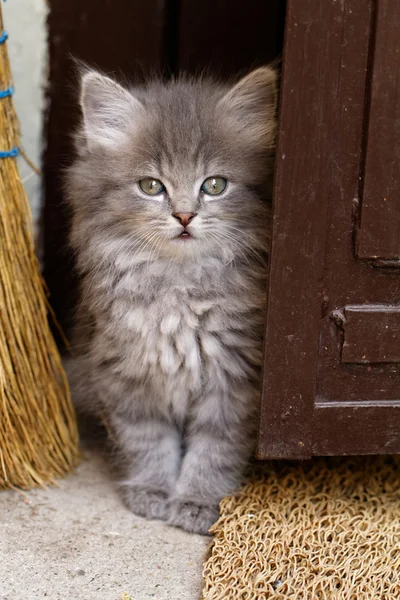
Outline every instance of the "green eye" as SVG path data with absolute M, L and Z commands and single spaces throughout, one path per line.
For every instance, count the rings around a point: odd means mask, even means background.
M 203 183 L 201 187 L 201 191 L 208 195 L 213 195 L 213 196 L 221 194 L 226 188 L 227 184 L 227 180 L 221 177 L 211 177 L 206 179 Z
M 139 181 L 139 185 L 141 189 L 145 194 L 153 196 L 159 195 L 165 191 L 165 187 L 160 180 L 150 178 L 146 178 Z

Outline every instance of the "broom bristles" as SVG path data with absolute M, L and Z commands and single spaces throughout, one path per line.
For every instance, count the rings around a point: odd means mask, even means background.
M 15 157 L 0 158 L 0 489 L 16 487 L 24 489 L 54 483 L 56 479 L 72 469 L 78 462 L 78 437 L 74 410 L 70 399 L 67 381 L 61 364 L 61 360 L 47 321 L 47 301 L 34 248 L 30 207 L 19 174 Z M 11 97 L 0 98 L 0 151 L 6 151 L 19 146 L 18 124 Z M 0 43 L 0 91 L 8 90 L 12 84 L 6 44 Z M 0 6 L 0 35 L 3 31 L 3 21 Z

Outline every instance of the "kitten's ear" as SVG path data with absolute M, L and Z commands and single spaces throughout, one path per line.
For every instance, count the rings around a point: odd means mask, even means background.
M 220 105 L 236 129 L 243 130 L 253 143 L 261 143 L 266 146 L 273 146 L 275 138 L 277 102 L 277 73 L 275 69 L 269 66 L 256 69 L 236 83 L 220 101 Z
M 88 71 L 82 75 L 80 102 L 83 114 L 84 131 L 89 147 L 102 146 L 110 149 L 117 148 L 128 139 L 128 135 L 133 129 L 144 110 L 143 105 L 123 87 L 108 77 L 94 71 Z

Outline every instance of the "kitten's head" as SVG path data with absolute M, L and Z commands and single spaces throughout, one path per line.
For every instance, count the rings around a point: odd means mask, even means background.
M 196 258 L 207 255 L 233 258 L 266 246 L 266 223 L 268 216 L 268 193 L 275 136 L 276 90 L 276 73 L 271 67 L 263 67 L 252 72 L 232 86 L 218 84 L 208 79 L 178 79 L 165 83 L 154 81 L 142 87 L 128 90 L 109 78 L 93 71 L 83 73 L 81 88 L 82 127 L 77 139 L 79 156 L 69 174 L 69 194 L 85 236 L 90 236 L 90 226 L 107 240 L 120 240 L 125 252 L 174 259 Z

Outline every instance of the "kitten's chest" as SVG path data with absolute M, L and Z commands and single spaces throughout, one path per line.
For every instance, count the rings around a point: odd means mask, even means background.
M 106 317 L 100 330 L 102 339 L 111 340 L 113 358 L 117 355 L 118 373 L 136 385 L 150 386 L 154 392 L 154 402 L 166 401 L 176 416 L 185 414 L 191 398 L 196 398 L 204 390 L 226 385 L 227 380 L 248 378 L 261 360 L 261 339 L 257 332 L 262 330 L 262 318 L 265 301 L 264 293 L 260 293 L 258 285 L 252 285 L 250 278 L 232 282 L 227 278 L 215 277 L 215 273 L 199 282 L 194 280 L 192 272 L 191 278 L 177 276 L 157 288 L 157 280 L 122 277 L 114 290 Z
M 182 286 L 171 287 L 166 293 L 160 293 L 148 303 L 133 295 L 130 299 L 116 299 L 112 305 L 110 327 L 114 330 L 115 340 L 120 345 L 124 374 L 130 376 L 147 379 L 151 377 L 162 389 L 169 388 L 169 395 L 173 392 L 170 388 L 191 391 L 199 389 L 202 381 L 202 363 L 203 341 L 207 333 L 209 316 L 216 309 L 218 298 L 207 299 L 197 298 Z

